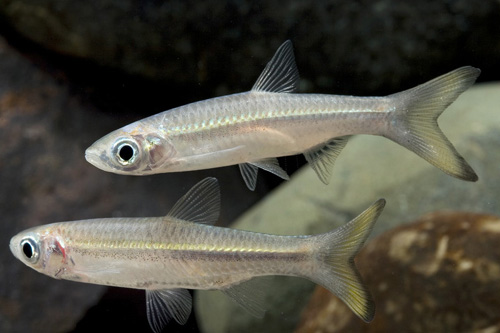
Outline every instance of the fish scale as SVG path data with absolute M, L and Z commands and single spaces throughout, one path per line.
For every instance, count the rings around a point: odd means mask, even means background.
M 183 108 L 169 110 L 168 114 L 173 121 L 160 124 L 165 115 L 156 115 L 145 121 L 152 126 L 157 123 L 157 129 L 152 129 L 153 132 L 162 131 L 177 151 L 186 152 L 194 149 L 195 153 L 184 153 L 185 160 L 190 156 L 206 154 L 208 159 L 213 151 L 222 151 L 244 146 L 246 152 L 258 152 L 257 160 L 278 156 L 283 156 L 301 153 L 315 146 L 319 142 L 324 142 L 332 138 L 358 133 L 379 134 L 380 125 L 386 115 L 381 110 L 387 110 L 388 100 L 385 98 L 371 98 L 353 97 L 348 100 L 332 96 L 289 94 L 285 100 L 280 94 L 274 93 L 249 92 L 192 104 L 188 112 Z M 228 123 L 210 125 L 210 120 L 219 117 L 231 119 Z M 196 122 L 194 114 L 202 113 L 202 109 L 208 112 L 202 117 L 207 120 L 202 123 Z M 242 162 L 217 159 L 212 162 L 227 164 Z M 360 118 L 371 118 L 373 122 L 361 122 Z M 315 109 L 307 108 L 311 104 L 315 105 Z M 335 104 L 335 109 L 330 108 Z
M 184 289 L 220 290 L 243 306 L 254 315 L 263 316 L 264 311 L 259 302 L 254 300 L 255 291 L 246 286 L 249 280 L 262 276 L 282 275 L 306 278 L 322 285 L 342 299 L 362 320 L 371 321 L 374 311 L 373 301 L 360 279 L 352 260 L 366 240 L 385 204 L 385 200 L 379 200 L 354 219 L 342 227 L 320 235 L 285 236 L 265 234 L 212 226 L 219 216 L 220 196 L 218 184 L 214 178 L 207 178 L 196 185 L 178 201 L 166 217 L 132 218 L 109 218 L 55 223 L 26 230 L 13 237 L 10 243 L 10 249 L 17 258 L 30 267 L 51 277 L 81 282 L 146 290 L 146 299 L 148 319 L 154 331 L 158 333 L 168 320 L 172 318 L 182 324 L 186 321 L 191 310 L 191 295 Z
M 55 234 L 55 238 L 64 239 L 66 253 L 73 258 L 77 270 L 81 272 L 86 271 L 86 267 L 106 266 L 113 260 L 129 261 L 129 269 L 121 268 L 119 273 L 125 275 L 132 274 L 139 280 L 150 285 L 149 289 L 196 286 L 201 289 L 208 288 L 212 285 L 211 281 L 219 280 L 230 272 L 241 280 L 247 280 L 260 272 L 266 275 L 277 275 L 301 271 L 300 263 L 296 261 L 291 262 L 290 257 L 301 258 L 305 261 L 310 261 L 305 251 L 299 249 L 306 249 L 307 238 L 291 236 L 276 236 L 214 227 L 172 219 L 168 217 L 148 218 L 150 219 L 134 218 L 104 219 L 54 224 L 47 228 L 49 234 Z M 133 288 L 138 282 L 128 278 L 124 281 L 118 276 L 115 283 L 110 282 L 115 278 L 116 271 L 112 268 L 109 273 L 102 269 L 92 277 L 92 269 L 85 275 L 89 282 L 100 284 L 108 284 Z M 184 266 L 187 260 L 196 260 L 196 271 L 212 272 L 212 277 L 204 274 L 202 281 L 208 285 L 197 282 L 198 275 L 189 271 L 189 267 Z M 176 274 L 176 269 L 165 273 L 164 265 L 177 267 L 183 274 Z M 153 285 L 151 281 L 158 281 L 163 280 L 160 285 Z M 73 274 L 71 265 L 65 274 Z M 233 278 L 230 283 L 241 282 Z M 300 267 L 293 268 L 291 263 Z
M 286 41 L 278 50 L 261 74 L 251 91 L 218 97 L 181 106 L 138 121 L 114 131 L 97 141 L 86 150 L 86 161 L 103 170 L 120 174 L 139 175 L 207 169 L 238 164 L 246 185 L 253 190 L 256 185 L 258 168 L 271 172 L 284 179 L 290 178 L 277 162 L 277 157 L 304 154 L 321 181 L 328 184 L 335 160 L 351 135 L 364 134 L 383 136 L 407 148 L 450 175 L 468 181 L 476 181 L 478 177 L 473 170 L 447 139 L 438 127 L 437 118 L 459 95 L 473 84 L 481 71 L 469 66 L 462 67 L 409 90 L 383 97 L 364 97 L 318 94 L 295 94 L 299 78 L 290 41 Z M 134 154 L 122 154 L 121 150 L 126 145 Z

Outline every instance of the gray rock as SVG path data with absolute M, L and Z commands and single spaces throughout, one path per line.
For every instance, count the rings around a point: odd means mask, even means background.
M 22 0 L 0 0 L 0 14 L 4 23 L 25 37 L 53 51 L 138 75 L 192 87 L 197 83 L 221 93 L 248 90 L 278 45 L 290 37 L 297 48 L 299 68 L 305 79 L 305 89 L 349 94 L 373 92 L 382 88 L 387 92 L 394 92 L 421 80 L 423 76 L 430 78 L 460 65 L 471 64 L 492 72 L 500 55 L 500 4 L 494 0 L 482 1 L 474 4 L 463 0 L 423 2 L 386 0 L 373 2 L 353 2 L 338 0 L 315 2 L 294 1 L 283 4 L 278 1 L 257 2 L 251 1 L 220 1 L 188 2 L 181 0 L 168 1 L 94 0 L 85 1 L 51 0 L 36 1 Z
M 499 332 L 500 313 L 496 310 L 500 307 L 500 288 L 498 281 L 500 274 L 500 250 L 497 245 L 500 240 L 500 218 L 483 214 L 456 212 L 439 212 L 427 214 L 419 220 L 393 229 L 372 240 L 357 256 L 357 263 L 368 287 L 371 291 L 377 307 L 374 319 L 370 324 L 363 323 L 336 297 L 323 288 L 317 288 L 303 314 L 296 333 L 319 332 L 474 332 L 484 331 L 491 332 Z
M 498 164 L 500 160 L 500 122 L 498 116 L 498 106 L 500 102 L 500 83 L 476 85 L 462 95 L 440 118 L 441 128 L 476 171 L 480 180 L 475 183 L 466 182 L 450 177 L 405 149 L 386 139 L 378 137 L 362 136 L 353 138 L 338 157 L 329 187 L 323 185 L 310 167 L 306 166 L 264 200 L 243 216 L 231 227 L 268 233 L 294 235 L 319 233 L 341 225 L 358 214 L 380 197 L 386 198 L 387 204 L 373 232 L 374 236 L 403 223 L 414 220 L 425 213 L 440 210 L 459 210 L 500 215 L 498 200 L 500 194 Z M 257 331 L 261 332 L 288 331 L 294 328 L 313 287 L 311 282 L 295 278 L 279 278 L 265 289 L 268 313 L 264 319 L 253 318 L 229 300 L 219 299 L 202 292 L 196 293 L 196 309 L 201 329 L 205 332 Z M 228 311 L 223 314 L 211 311 L 216 303 Z M 216 321 L 209 318 L 221 319 Z

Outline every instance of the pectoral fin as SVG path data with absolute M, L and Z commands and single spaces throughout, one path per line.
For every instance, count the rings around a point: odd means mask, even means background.
M 277 158 L 270 158 L 268 159 L 240 164 L 239 165 L 242 176 L 247 186 L 251 191 L 255 190 L 258 170 L 258 168 L 265 170 L 274 174 L 285 180 L 290 179 L 286 172 L 280 167 Z
M 111 262 L 105 265 L 99 264 L 95 264 L 75 265 L 75 264 L 72 258 L 70 259 L 74 266 L 72 266 L 71 271 L 78 274 L 78 276 L 82 277 L 84 276 L 89 279 L 99 279 L 104 276 L 108 276 L 111 274 L 122 274 L 124 265 L 117 261 Z
M 192 299 L 190 293 L 185 289 L 165 289 L 163 290 L 146 290 L 146 295 L 147 315 L 150 326 L 155 333 L 161 332 L 167 323 L 173 318 L 178 323 L 182 325 L 186 323 L 190 314 L 192 306 Z
M 318 176 L 321 181 L 325 184 L 329 183 L 330 178 L 333 168 L 335 161 L 338 156 L 347 143 L 349 136 L 345 136 L 332 139 L 323 146 L 318 149 L 316 148 L 311 150 L 304 153 L 306 159 Z
M 257 175 L 258 171 L 258 167 L 255 166 L 247 163 L 241 163 L 243 164 L 239 164 L 240 171 L 247 187 L 252 191 L 254 191 L 256 186 Z

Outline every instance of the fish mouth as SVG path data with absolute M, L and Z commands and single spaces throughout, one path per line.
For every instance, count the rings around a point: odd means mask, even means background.
M 113 172 L 113 168 L 110 168 L 107 164 L 107 158 L 103 159 L 104 153 L 100 154 L 96 149 L 91 146 L 85 152 L 85 158 L 87 162 L 91 164 L 95 167 L 104 171 Z
M 91 146 L 85 152 L 85 158 L 87 162 L 91 164 L 95 167 L 103 171 L 109 172 L 117 174 L 126 174 L 112 165 L 109 159 L 104 151 L 100 152 L 96 149 Z
M 11 238 L 9 245 L 10 250 L 15 257 L 17 258 L 17 256 L 14 250 L 14 238 Z
M 20 259 L 18 255 L 18 248 L 20 243 L 20 239 L 18 235 L 12 237 L 10 241 L 9 246 L 11 253 L 18 259 Z
M 95 166 L 98 167 L 98 163 L 100 159 L 98 155 L 93 149 L 89 148 L 85 151 L 85 157 L 86 161 Z

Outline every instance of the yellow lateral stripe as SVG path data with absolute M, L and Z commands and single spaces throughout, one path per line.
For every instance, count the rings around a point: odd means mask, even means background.
M 202 251 L 225 252 L 240 252 L 261 253 L 265 252 L 282 253 L 291 252 L 288 250 L 283 250 L 275 249 L 271 250 L 263 248 L 231 247 L 215 247 L 210 244 L 171 243 L 147 242 L 137 240 L 125 241 L 106 241 L 86 240 L 88 241 L 73 242 L 72 246 L 79 248 L 89 250 L 96 249 L 120 249 L 157 250 L 186 251 Z

